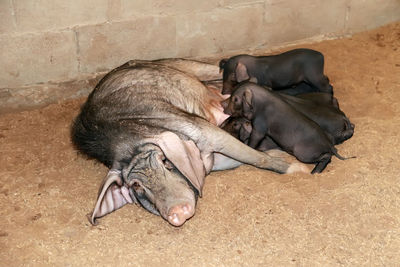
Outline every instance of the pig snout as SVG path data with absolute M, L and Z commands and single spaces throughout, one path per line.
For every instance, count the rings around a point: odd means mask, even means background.
M 183 225 L 186 221 L 194 215 L 195 208 L 190 204 L 188 203 L 184 203 L 182 204 L 176 205 L 169 209 L 167 219 L 169 223 L 175 226 L 179 226 Z
M 233 90 L 233 87 L 235 86 L 233 86 L 231 81 L 225 81 L 224 83 L 223 81 L 223 85 L 222 92 L 221 90 L 222 95 L 229 94 L 231 94 Z
M 220 102 L 223 109 L 223 111 L 225 114 L 232 115 L 232 113 L 229 108 L 229 103 L 230 99 L 228 98 L 229 99 L 225 99 L 225 100 Z

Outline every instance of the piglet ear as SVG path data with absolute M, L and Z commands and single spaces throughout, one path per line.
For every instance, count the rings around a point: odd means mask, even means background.
M 236 67 L 236 72 L 235 70 L 236 76 L 236 81 L 239 82 L 245 81 L 250 79 L 247 69 L 247 68 L 243 63 L 239 62 Z
M 243 127 L 247 132 L 251 133 L 252 131 L 252 126 L 250 121 L 246 121 L 243 123 Z
M 221 73 L 223 71 L 224 67 L 228 60 L 229 59 L 222 59 L 219 63 L 219 72 Z
M 252 82 L 257 84 L 258 83 L 258 79 L 255 77 L 251 77 L 249 80 L 249 82 Z
M 103 182 L 100 188 L 96 204 L 94 210 L 90 216 L 89 220 L 91 224 L 96 225 L 96 219 L 114 211 L 120 208 L 128 203 L 134 203 L 129 193 L 129 190 L 126 186 L 122 185 L 121 173 L 119 170 L 111 169 L 108 173 Z
M 190 140 L 186 141 L 178 137 L 175 133 L 167 131 L 155 137 L 155 142 L 161 149 L 166 157 L 190 182 L 198 191 L 201 197 L 205 176 L 205 168 L 201 156 L 200 151 L 194 142 Z
M 250 137 L 252 130 L 252 126 L 250 122 L 248 121 L 244 121 L 240 129 L 240 139 L 241 141 L 245 141 Z
M 243 111 L 243 115 L 246 119 L 251 120 L 253 116 L 253 108 L 252 101 L 253 95 L 251 90 L 247 89 L 246 89 L 244 93 L 242 101 Z

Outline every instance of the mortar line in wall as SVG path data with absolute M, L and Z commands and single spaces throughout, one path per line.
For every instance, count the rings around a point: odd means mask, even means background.
M 78 66 L 77 64 L 77 69 L 78 73 L 81 73 L 81 69 L 80 54 L 79 38 L 79 34 L 77 30 L 75 29 L 77 28 L 73 28 L 72 30 L 74 34 L 75 39 L 76 51 L 76 58 L 77 62 Z
M 80 81 L 86 81 L 95 77 L 98 76 L 104 75 L 108 73 L 108 71 L 98 71 L 100 72 L 86 73 L 81 73 L 77 76 L 73 78 L 68 78 L 56 80 L 49 80 L 41 82 L 38 82 L 26 84 L 15 86 L 0 87 L 0 90 L 8 89 L 9 90 L 20 89 L 24 89 L 29 88 L 33 86 L 50 86 L 65 83 Z
M 167 17 L 183 15 L 194 14 L 194 10 L 189 12 L 185 12 L 180 14 L 150 14 L 146 16 L 134 16 L 134 19 L 128 19 L 124 18 L 109 20 L 108 18 L 104 21 L 86 24 L 81 24 L 70 25 L 66 27 L 57 28 L 51 29 L 43 29 L 36 31 L 18 31 L 10 33 L 1 33 L 0 35 L 4 35 L 21 36 L 27 34 L 38 35 L 44 33 L 57 33 L 72 30 L 73 32 L 77 28 L 95 26 L 116 23 L 121 23 L 126 22 L 133 21 L 138 18 L 153 17 Z M 234 8 L 239 6 L 239 8 L 252 6 L 266 3 L 263 1 L 255 1 L 257 2 L 239 4 L 235 4 L 231 6 L 218 6 L 217 9 L 225 10 L 229 10 Z M 15 13 L 14 0 L 9 0 L 11 4 L 12 10 L 12 15 L 15 28 L 17 24 Z M 214 10 L 204 10 L 199 13 L 208 13 Z
M 268 46 L 270 45 L 263 45 L 249 48 L 245 50 L 242 49 L 232 50 L 228 52 L 220 53 L 219 52 L 206 55 L 195 56 L 190 58 L 194 59 L 198 58 L 211 57 L 227 55 L 234 55 L 238 53 L 242 53 L 244 52 L 255 55 L 261 52 L 266 55 L 271 54 L 278 51 L 286 48 L 290 48 L 294 46 L 302 45 L 307 44 L 313 44 L 329 40 L 335 40 L 349 37 L 352 36 L 348 34 L 344 35 L 330 35 L 332 36 L 322 34 L 320 35 L 306 38 L 298 40 L 286 42 L 278 45 Z
M 11 11 L 11 12 L 13 23 L 15 27 L 16 30 L 17 28 L 17 19 L 15 13 L 14 0 L 8 0 L 10 1 Z
M 135 16 L 134 19 L 129 19 L 123 18 L 111 20 L 106 20 L 101 22 L 97 22 L 92 24 L 80 24 L 70 25 L 66 27 L 50 29 L 41 29 L 37 31 L 21 31 L 0 33 L 0 37 L 2 35 L 21 36 L 29 34 L 34 35 L 39 35 L 45 33 L 57 33 L 69 31 L 77 32 L 77 28 L 96 26 L 117 23 L 132 22 L 136 19 L 151 17 L 155 18 L 156 17 L 167 17 L 183 15 L 192 14 L 195 12 L 185 12 L 185 13 L 173 15 L 169 14 L 153 14 L 146 16 Z M 232 9 L 236 7 L 242 8 L 243 7 L 247 7 L 262 4 L 266 4 L 262 1 L 257 1 L 257 2 L 241 4 L 236 4 L 232 6 L 220 6 L 216 9 L 224 10 L 228 10 Z M 15 10 L 14 5 L 14 0 L 9 0 L 11 4 L 12 8 L 13 22 L 16 26 L 16 18 L 14 10 Z M 209 13 L 214 10 L 206 10 L 199 13 Z
M 0 36 L 5 35 L 13 36 L 17 37 L 25 35 L 40 35 L 44 33 L 51 33 L 55 34 L 56 33 L 72 31 L 73 32 L 78 31 L 75 29 L 78 29 L 84 27 L 88 27 L 104 25 L 115 23 L 121 23 L 125 22 L 134 21 L 135 20 L 127 19 L 123 19 L 119 20 L 109 21 L 100 22 L 92 24 L 81 24 L 71 25 L 67 27 L 50 29 L 42 29 L 37 31 L 33 31 L 27 30 L 29 31 L 14 32 L 10 32 L 0 33 Z M 151 16 L 154 17 L 164 17 L 166 16 L 162 16 L 156 15 L 158 16 Z M 134 17 L 137 18 L 144 18 L 147 16 L 142 16 L 140 17 Z
M 349 0 L 346 5 L 345 16 L 344 21 L 345 19 L 344 24 L 344 33 L 347 33 L 348 31 L 348 26 L 349 18 L 351 10 L 351 3 L 350 3 L 351 1 Z
M 43 34 L 54 34 L 68 32 L 73 32 L 73 28 L 62 28 L 64 29 L 46 30 L 42 31 L 38 31 L 32 32 L 34 31 L 15 32 L 10 32 L 0 33 L 0 36 L 9 36 L 13 37 L 30 36 L 39 36 Z
M 175 30 L 175 35 L 174 33 L 175 37 L 175 48 L 174 57 L 177 57 L 179 49 L 178 48 L 178 24 L 177 26 L 178 21 L 177 17 L 174 18 Z
M 266 18 L 265 20 L 266 14 L 266 1 L 264 1 L 263 4 L 263 10 L 262 23 L 263 27 L 266 23 Z
M 237 7 L 242 8 L 240 7 L 245 7 L 252 6 L 260 4 L 264 4 L 267 2 L 265 1 L 255 1 L 253 2 L 237 3 L 236 4 L 226 5 L 219 6 L 219 8 L 224 9 L 232 9 Z M 210 11 L 212 11 L 211 9 Z

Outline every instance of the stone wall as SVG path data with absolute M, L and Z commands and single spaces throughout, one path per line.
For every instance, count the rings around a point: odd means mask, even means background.
M 64 98 L 76 97 L 88 93 L 99 74 L 111 69 L 131 59 L 152 59 L 170 57 L 196 57 L 227 54 L 245 50 L 251 51 L 260 48 L 270 48 L 310 38 L 334 38 L 377 27 L 400 19 L 400 0 L 338 0 L 334 1 L 314 0 L 203 0 L 199 1 L 189 0 L 88 0 L 84 1 L 72 0 L 0 0 L 0 112 L 5 112 L 19 108 L 42 105 Z

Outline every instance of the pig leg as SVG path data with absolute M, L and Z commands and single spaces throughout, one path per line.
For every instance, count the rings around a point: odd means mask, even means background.
M 353 136 L 354 132 L 354 130 L 352 129 L 348 129 L 342 132 L 342 140 L 340 141 L 344 142 L 343 141 L 347 140 Z
M 339 109 L 339 104 L 337 98 L 333 97 L 332 98 L 332 104 L 335 108 Z
M 318 88 L 321 92 L 330 93 L 328 94 L 333 94 L 333 89 L 331 85 L 329 84 L 329 80 L 327 76 L 324 75 L 318 71 L 318 72 L 307 74 L 306 75 L 306 82 L 307 82 Z
M 298 171 L 309 172 L 309 170 L 307 166 L 293 159 L 293 157 L 282 151 L 271 153 L 269 151 L 263 152 L 259 152 L 244 144 L 226 132 L 202 119 L 199 118 L 195 120 L 199 126 L 197 134 L 201 134 L 198 136 L 193 136 L 193 132 L 189 133 L 188 134 L 196 143 L 201 150 L 208 150 L 211 148 L 213 152 L 218 152 L 234 160 L 260 168 L 267 169 L 280 173 L 290 173 Z M 226 166 L 239 166 L 238 163 L 225 161 Z
M 280 173 L 284 173 L 300 171 L 305 172 L 309 171 L 307 166 L 297 161 L 293 162 L 293 158 L 287 158 L 288 154 L 271 155 L 255 150 L 244 144 L 228 133 L 204 119 L 181 111 L 176 110 L 176 113 L 160 114 L 163 119 L 162 124 L 164 128 L 181 136 L 185 139 L 190 139 L 194 141 L 196 145 L 200 150 L 202 154 L 218 152 L 235 160 L 247 164 L 260 168 L 267 169 Z M 160 123 L 160 118 L 146 118 L 146 124 L 155 127 L 159 127 Z
M 338 144 L 342 143 L 352 137 L 354 133 L 354 124 L 353 124 L 346 118 L 345 118 L 343 130 L 340 132 L 335 141 L 336 141 L 337 145 Z
M 212 170 L 213 171 L 219 171 L 231 169 L 238 167 L 244 163 L 237 161 L 233 159 L 223 155 L 219 153 L 214 153 L 214 164 Z
M 249 143 L 248 145 L 253 148 L 256 148 L 260 141 L 266 136 L 260 133 L 260 132 L 253 128 L 253 131 L 252 131 L 250 136 Z
M 355 127 L 353 123 L 351 123 L 346 117 L 345 124 L 345 129 L 342 134 L 342 138 L 343 136 L 344 140 L 346 140 L 352 137 L 354 133 L 354 127 Z
M 298 171 L 308 172 L 309 170 L 305 165 L 298 162 L 294 162 L 288 158 L 288 153 L 271 155 L 267 153 L 263 153 L 253 149 L 250 147 L 244 144 L 232 136 L 221 129 L 208 123 L 206 128 L 202 124 L 201 130 L 202 138 L 198 139 L 196 143 L 200 148 L 206 144 L 207 144 L 204 149 L 211 149 L 215 152 L 218 152 L 235 160 L 261 168 L 271 170 L 280 173 L 286 173 Z M 232 161 L 231 164 L 235 164 Z
M 295 86 L 293 86 L 289 88 L 278 90 L 276 92 L 283 94 L 289 95 L 296 96 L 300 94 L 306 94 L 319 91 L 318 90 L 318 89 L 304 82 L 301 82 L 301 83 Z M 273 90 L 275 90 L 274 88 Z
M 326 167 L 330 162 L 331 160 L 331 156 L 333 156 L 329 153 L 327 153 L 323 155 L 322 156 L 319 160 L 319 161 L 316 165 L 314 169 L 313 169 L 311 173 L 313 174 L 316 173 L 321 173 Z
M 272 149 L 280 149 L 279 145 L 276 144 L 269 136 L 265 136 L 265 137 L 261 142 L 259 146 L 258 145 L 257 150 L 262 151 L 266 151 Z
M 336 144 L 340 144 L 349 139 L 353 136 L 354 132 L 355 131 L 351 129 L 347 129 L 340 133 L 340 136 L 337 137 L 335 141 Z
M 214 164 L 212 170 L 213 171 L 219 171 L 233 169 L 243 165 L 243 163 L 223 155 L 219 153 L 214 153 Z M 263 152 L 272 157 L 287 158 L 292 157 L 293 161 L 293 157 L 278 148 L 276 149 L 271 149 Z M 309 172 L 307 166 L 306 168 L 304 164 L 298 163 L 300 164 L 292 164 L 286 172 L 287 174 L 300 171 L 306 172 Z

